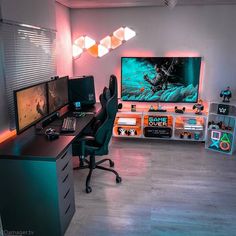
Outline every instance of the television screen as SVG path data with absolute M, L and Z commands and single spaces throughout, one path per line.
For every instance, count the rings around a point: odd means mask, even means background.
M 201 57 L 121 57 L 121 79 L 122 83 L 121 94 L 122 101 L 160 102 L 175 102 L 192 103 L 197 102 L 198 96 L 199 83 L 200 75 Z
M 46 83 L 42 83 L 44 84 L 41 84 L 26 88 L 20 90 L 14 91 L 15 104 L 16 112 L 16 123 L 17 133 L 19 133 L 23 131 L 31 126 L 36 123 L 47 115 L 47 96 Z
M 68 78 L 67 76 L 48 82 L 48 97 L 49 109 L 49 113 L 52 113 L 61 108 L 67 104 L 68 104 Z

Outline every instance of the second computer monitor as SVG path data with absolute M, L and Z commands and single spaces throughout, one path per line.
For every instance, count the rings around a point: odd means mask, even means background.
M 52 113 L 56 111 L 64 106 L 68 104 L 68 76 L 67 76 L 48 82 L 48 99 L 49 113 Z
M 95 104 L 96 103 L 95 90 L 94 81 L 94 77 L 92 76 L 81 76 L 83 77 L 78 77 L 71 79 L 69 79 L 69 100 L 71 104 L 73 103 L 80 102 L 81 106 L 91 106 Z

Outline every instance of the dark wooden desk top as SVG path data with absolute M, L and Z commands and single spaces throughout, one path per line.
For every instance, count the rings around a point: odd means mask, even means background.
M 94 114 L 86 114 L 86 116 L 77 118 L 76 132 L 70 133 L 62 133 L 58 139 L 52 141 L 48 140 L 44 134 L 44 130 L 39 134 L 35 134 L 35 129 L 33 127 L 21 134 L 0 144 L 0 159 L 28 160 L 32 160 L 43 161 L 41 160 L 54 161 L 58 158 L 58 156 L 66 150 L 73 141 L 77 137 L 81 134 L 84 129 L 94 118 Z M 61 128 L 62 120 L 58 119 L 50 124 L 49 126 L 44 129 L 51 127 L 57 129 Z M 66 116 L 70 116 L 69 112 Z
M 42 130 L 37 132 L 37 134 L 42 135 L 44 135 L 46 130 L 46 129 L 51 128 L 55 129 L 56 132 L 59 132 L 60 134 L 60 136 L 78 136 L 84 129 L 93 119 L 94 118 L 94 114 L 86 114 L 86 116 L 82 117 L 77 117 L 76 120 L 76 128 L 75 132 L 69 132 L 61 133 L 60 132 L 62 125 L 64 116 L 65 117 L 72 116 L 72 112 L 70 112 L 66 114 L 59 119 L 56 120 L 51 123 L 46 127 Z
M 9 140 L 5 142 L 0 145 L 0 159 L 4 159 L 25 160 L 34 160 L 41 161 L 45 160 L 50 161 L 55 161 L 61 153 L 63 153 L 69 146 L 75 137 L 73 136 L 60 136 L 58 139 L 51 141 L 46 138 L 46 136 L 40 135 L 31 135 L 27 137 L 16 137 L 15 139 Z

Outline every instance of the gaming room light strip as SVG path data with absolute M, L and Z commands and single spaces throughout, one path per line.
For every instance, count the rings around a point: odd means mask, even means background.
M 87 51 L 91 56 L 95 57 L 99 57 L 99 58 L 105 55 L 110 51 L 113 50 L 121 45 L 125 42 L 132 38 L 136 35 L 136 32 L 134 31 L 128 27 L 120 27 L 120 28 L 113 32 L 112 35 L 104 37 L 105 38 L 101 39 L 99 43 L 87 36 L 82 36 L 75 40 L 73 46 L 73 58 L 75 59 L 79 57 L 83 52 Z

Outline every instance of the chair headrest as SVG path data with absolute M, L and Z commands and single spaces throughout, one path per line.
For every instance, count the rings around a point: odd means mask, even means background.
M 117 90 L 117 80 L 116 76 L 112 74 L 110 77 L 109 84 L 109 88 L 112 95 L 112 97 Z
M 105 87 L 104 86 L 103 92 L 103 96 L 106 100 L 107 102 L 111 97 L 111 93 L 109 88 Z

